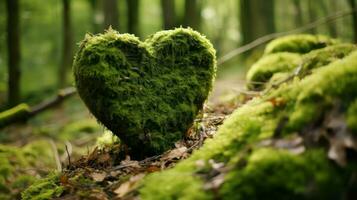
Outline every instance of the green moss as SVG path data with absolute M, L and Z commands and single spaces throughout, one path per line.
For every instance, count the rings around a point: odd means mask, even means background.
M 75 139 L 83 137 L 83 135 L 87 135 L 88 133 L 92 133 L 99 132 L 100 128 L 101 128 L 99 124 L 93 119 L 84 119 L 86 120 L 76 121 L 71 123 L 65 126 L 61 132 L 60 133 L 59 138 L 63 140 Z
M 348 168 L 338 169 L 332 162 L 327 160 L 327 153 L 324 147 L 316 143 L 314 149 L 308 148 L 303 154 L 293 155 L 286 149 L 279 149 L 275 147 L 259 149 L 259 145 L 261 140 L 279 137 L 285 137 L 298 133 L 303 136 L 310 134 L 308 127 L 321 126 L 321 121 L 335 110 L 336 106 L 341 114 L 347 112 L 354 116 L 355 99 L 357 98 L 357 52 L 355 51 L 342 58 L 331 61 L 323 67 L 312 67 L 311 73 L 306 74 L 303 78 L 297 77 L 290 82 L 282 85 L 258 98 L 252 100 L 236 110 L 224 123 L 217 132 L 215 138 L 206 140 L 202 148 L 193 153 L 191 157 L 177 165 L 172 169 L 155 174 L 144 180 L 142 189 L 140 191 L 145 200 L 154 198 L 157 192 L 150 184 L 155 183 L 156 188 L 165 187 L 171 179 L 165 177 L 176 176 L 174 185 L 185 186 L 177 189 L 171 189 L 162 194 L 161 199 L 169 198 L 180 195 L 181 191 L 190 186 L 191 180 L 196 188 L 203 188 L 206 183 L 212 181 L 211 176 L 216 172 L 210 162 L 223 163 L 226 175 L 223 186 L 212 191 L 204 189 L 197 193 L 210 195 L 203 198 L 210 198 L 213 191 L 214 198 L 239 199 L 341 199 L 349 189 L 345 187 L 352 175 Z M 186 178 L 191 176 L 194 180 Z M 351 164 L 350 168 L 355 168 Z
M 34 174 L 35 170 L 37 169 L 43 173 L 47 169 L 51 168 L 54 169 L 55 167 L 55 162 L 53 157 L 53 153 L 49 147 L 48 141 L 42 140 L 38 140 L 40 141 L 33 142 L 22 147 L 17 147 L 5 145 L 0 145 L 0 196 L 5 199 L 18 199 L 18 197 L 22 191 L 35 181 L 36 177 Z M 28 169 L 34 169 L 32 170 L 26 170 Z
M 320 35 L 299 34 L 297 35 L 290 35 L 282 37 L 279 38 L 274 40 L 267 45 L 265 50 L 265 54 L 277 53 L 278 52 L 283 52 L 302 53 L 302 54 L 310 52 L 311 50 L 323 48 L 327 46 L 332 45 L 337 43 L 337 41 L 326 36 Z
M 76 56 L 73 67 L 76 85 L 79 93 L 84 102 L 97 119 L 115 134 L 131 148 L 131 155 L 135 157 L 143 157 L 149 155 L 158 154 L 173 146 L 175 141 L 181 138 L 191 125 L 194 119 L 202 107 L 211 89 L 216 70 L 215 61 L 215 51 L 209 41 L 197 32 L 190 29 L 179 28 L 174 30 L 157 32 L 144 42 L 139 41 L 137 37 L 127 34 L 119 34 L 113 30 L 94 36 L 87 36 L 82 43 L 79 51 Z
M 357 135 L 357 98 L 350 106 L 347 113 L 347 125 L 350 130 L 351 130 L 354 135 Z
M 263 88 L 265 83 L 269 81 L 272 76 L 276 73 L 281 72 L 287 72 L 291 71 L 297 67 L 298 67 L 301 58 L 299 54 L 283 52 L 284 53 L 279 53 L 267 55 L 263 57 L 254 64 L 250 69 L 247 74 L 247 83 L 248 81 L 247 87 L 252 90 L 258 90 Z
M 24 120 L 28 118 L 30 109 L 28 105 L 26 104 L 20 104 L 10 109 L 0 113 L 0 128 L 4 127 L 8 125 L 13 122 L 18 121 Z
M 27 189 L 21 195 L 23 200 L 46 200 L 51 199 L 55 197 L 59 197 L 63 192 L 64 191 L 64 187 L 60 185 L 59 179 L 59 175 L 57 174 L 51 174 L 45 178 L 37 181 Z
M 325 156 L 325 152 L 321 151 L 310 151 L 298 156 L 283 150 L 270 149 L 263 148 L 254 151 L 247 160 L 247 164 L 244 168 L 231 171 L 226 176 L 225 182 L 220 191 L 220 195 L 225 199 L 289 199 L 338 199 L 341 195 L 343 186 L 341 176 L 338 175 L 337 170 L 330 166 L 329 162 Z

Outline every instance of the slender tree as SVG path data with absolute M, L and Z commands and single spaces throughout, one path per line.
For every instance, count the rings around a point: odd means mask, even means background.
M 119 29 L 119 18 L 118 5 L 118 1 L 116 0 L 105 0 L 103 1 L 104 3 L 103 7 L 104 9 L 104 28 L 106 29 L 110 26 L 114 29 Z
M 175 27 L 176 23 L 176 18 L 175 20 L 176 15 L 175 8 L 175 1 L 173 0 L 161 0 L 161 5 L 163 20 L 163 28 L 166 29 L 171 29 Z
M 128 32 L 137 35 L 135 36 L 140 36 L 139 29 L 139 0 L 127 0 L 128 12 L 128 21 L 127 26 Z
M 354 0 L 348 0 L 349 2 L 349 4 L 352 10 L 354 11 L 352 15 L 353 23 L 353 28 L 354 38 L 354 42 L 357 43 L 357 10 L 356 1 Z
M 201 8 L 200 1 L 198 0 L 185 0 L 185 8 L 184 21 L 184 25 L 192 28 L 198 30 L 200 30 L 201 26 L 201 20 L 202 22 L 201 15 Z
M 70 1 L 71 0 L 62 0 L 63 2 L 63 41 L 62 56 L 61 65 L 59 69 L 59 80 L 58 86 L 61 88 L 67 85 L 67 73 L 70 68 L 72 64 L 73 52 L 72 43 L 73 45 L 73 36 L 71 22 Z
M 20 60 L 21 56 L 20 51 L 20 37 L 19 14 L 19 0 L 6 0 L 7 6 L 7 36 L 8 58 L 8 105 L 13 106 L 19 103 L 20 99 L 20 76 L 21 78 Z
M 101 1 L 103 0 L 88 0 L 89 3 L 91 8 L 91 14 L 90 14 L 92 26 L 92 31 L 95 33 L 97 33 L 101 31 L 101 28 L 103 24 L 103 15 L 101 5 L 102 5 Z
M 308 0 L 308 10 L 309 22 L 312 22 L 317 20 L 316 9 L 316 0 Z M 317 29 L 316 28 L 312 28 L 311 30 L 310 28 L 310 33 L 315 34 L 317 33 Z
M 328 5 L 331 2 L 326 1 L 322 1 L 320 4 L 321 10 L 323 12 L 323 16 L 328 16 L 331 11 L 329 10 Z M 332 22 L 331 22 L 327 24 L 327 27 L 331 36 L 333 37 L 337 37 L 336 24 Z M 331 4 L 335 4 L 337 3 L 333 3 Z
M 275 32 L 275 19 L 274 15 L 275 11 L 274 6 L 274 0 L 240 0 L 240 21 L 242 37 L 242 44 L 246 44 L 264 35 Z
M 293 0 L 293 4 L 295 12 L 295 23 L 297 27 L 299 27 L 303 25 L 303 19 L 302 14 L 303 14 L 301 6 L 301 4 L 300 0 Z

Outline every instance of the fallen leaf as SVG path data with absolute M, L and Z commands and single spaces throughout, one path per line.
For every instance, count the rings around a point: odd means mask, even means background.
M 94 172 L 90 174 L 91 178 L 95 181 L 98 182 L 102 182 L 106 177 L 106 173 L 104 172 Z
M 146 175 L 142 173 L 143 174 L 138 174 L 134 176 L 133 176 L 128 180 L 130 181 L 125 182 L 118 187 L 118 188 L 114 190 L 114 193 L 116 193 L 118 198 L 122 198 L 123 197 L 127 194 L 134 190 L 136 188 L 138 181 L 139 181 Z

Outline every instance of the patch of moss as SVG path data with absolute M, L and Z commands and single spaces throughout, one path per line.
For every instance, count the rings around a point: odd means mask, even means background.
M 27 119 L 29 116 L 30 107 L 26 104 L 20 104 L 8 110 L 4 111 L 0 113 L 0 128 L 4 127 L 11 123 L 15 121 L 19 121 Z
M 190 29 L 178 28 L 174 30 L 161 31 L 153 35 L 144 42 L 139 41 L 134 35 L 120 34 L 110 29 L 106 33 L 93 36 L 87 36 L 81 45 L 75 59 L 73 69 L 77 88 L 80 96 L 94 116 L 125 143 L 129 146 L 132 156 L 137 158 L 161 153 L 174 145 L 174 142 L 181 138 L 192 124 L 194 119 L 202 107 L 211 89 L 216 70 L 215 51 L 209 41 L 199 33 Z
M 338 43 L 338 41 L 334 39 L 332 39 L 326 36 L 320 35 L 300 34 L 296 34 L 298 35 L 290 35 L 282 37 L 279 38 L 274 40 L 267 45 L 264 53 L 267 54 L 275 53 L 280 52 L 287 52 L 304 54 L 316 49 L 324 48 L 324 47 Z
M 23 147 L 17 147 L 5 145 L 0 145 L 0 196 L 4 199 L 17 199 L 22 191 L 35 181 L 36 177 L 34 174 L 38 169 L 42 173 L 50 168 L 52 169 L 55 168 L 55 164 L 53 156 L 53 153 L 48 146 L 50 145 L 43 140 L 40 140 L 29 144 Z M 27 170 L 32 169 L 34 170 Z
M 23 200 L 46 200 L 58 197 L 63 193 L 64 189 L 64 187 L 60 185 L 59 174 L 58 174 L 52 173 L 54 174 L 51 174 L 45 178 L 37 180 L 37 181 L 23 192 L 21 196 Z
M 153 184 L 157 188 L 165 187 L 168 183 L 169 177 L 175 174 L 176 178 L 173 185 L 189 187 L 192 180 L 195 187 L 202 189 L 196 193 L 200 195 L 208 194 L 208 197 L 235 199 L 341 199 L 349 189 L 345 187 L 352 175 L 348 168 L 340 169 L 327 159 L 327 153 L 324 147 L 317 144 L 312 150 L 307 146 L 307 150 L 303 154 L 293 155 L 286 149 L 258 149 L 260 141 L 274 137 L 284 137 L 295 133 L 310 134 L 307 127 L 319 126 L 327 114 L 331 113 L 335 105 L 339 105 L 339 112 L 343 113 L 348 112 L 353 113 L 355 103 L 353 103 L 357 97 L 357 52 L 355 51 L 345 57 L 313 70 L 302 79 L 297 77 L 289 83 L 284 84 L 259 98 L 254 99 L 238 109 L 225 121 L 216 134 L 215 138 L 206 140 L 202 148 L 193 153 L 191 157 L 177 165 L 172 169 L 152 175 L 143 181 L 143 186 L 140 192 L 146 199 L 154 198 L 157 192 L 151 185 Z M 210 176 L 215 172 L 209 161 L 223 163 L 227 170 L 223 186 L 212 191 L 203 189 L 205 184 L 211 180 Z M 181 188 L 168 190 L 159 199 L 164 199 L 172 195 L 179 196 Z M 246 163 L 242 158 L 242 154 L 248 154 Z M 357 169 L 351 164 L 350 168 Z M 193 180 L 186 177 L 192 176 Z
M 303 199 L 340 199 L 344 185 L 342 179 L 337 170 L 330 165 L 325 155 L 325 152 L 321 150 L 314 150 L 306 152 L 301 155 L 294 155 L 287 151 L 267 148 L 254 150 L 247 160 L 246 166 L 240 169 L 233 170 L 226 175 L 225 182 L 220 190 L 220 196 L 224 199 L 235 199 L 239 200 L 248 199 L 294 199 L 298 200 Z
M 276 73 L 281 72 L 288 72 L 298 67 L 300 60 L 301 56 L 299 54 L 284 52 L 281 53 L 271 54 L 263 57 L 254 64 L 250 69 L 247 74 L 247 80 L 248 84 L 247 85 L 248 89 L 255 90 L 259 90 L 263 89 L 265 83 L 269 81 L 272 76 Z
M 351 105 L 348 110 L 347 115 L 347 125 L 348 127 L 354 135 L 357 135 L 357 98 Z
M 86 120 L 76 121 L 65 126 L 61 132 L 60 131 L 59 139 L 66 140 L 80 138 L 85 134 L 98 132 L 100 129 L 100 125 L 93 119 L 84 119 Z

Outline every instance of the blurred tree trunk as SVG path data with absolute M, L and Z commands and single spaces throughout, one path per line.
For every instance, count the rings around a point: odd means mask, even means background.
M 354 41 L 356 44 L 357 42 L 357 9 L 355 0 L 348 0 L 350 5 L 351 9 L 354 10 L 353 15 L 352 13 L 353 25 Z
M 240 0 L 240 21 L 242 37 L 242 44 L 246 44 L 258 38 L 267 34 L 275 32 L 275 19 L 274 15 L 275 13 L 274 4 L 274 0 Z
M 101 0 L 89 0 L 90 5 L 91 9 L 91 13 L 92 12 L 90 16 L 91 18 L 92 28 L 93 33 L 99 33 L 103 24 L 103 13 L 101 11 Z
M 176 18 L 175 7 L 175 1 L 173 0 L 161 0 L 161 5 L 163 20 L 163 28 L 166 29 L 171 29 L 175 27 L 176 23 L 175 16 Z
M 58 84 L 59 88 L 66 86 L 67 82 L 67 73 L 70 68 L 72 65 L 73 50 L 72 45 L 73 36 L 72 31 L 71 22 L 70 1 L 71 0 L 63 0 L 63 41 L 62 56 L 61 65 L 59 69 L 59 80 Z
M 300 0 L 293 0 L 293 3 L 295 11 L 295 21 L 296 27 L 301 27 L 303 24 L 302 10 L 300 2 Z
M 338 33 L 336 19 L 335 21 L 331 21 L 330 24 L 330 32 L 331 36 L 336 38 L 338 37 Z M 329 3 L 331 11 L 332 9 L 332 14 L 336 14 L 337 10 L 338 10 L 337 5 L 338 7 L 336 0 L 330 0 Z M 327 14 L 330 13 L 327 9 Z
M 188 26 L 196 30 L 200 30 L 201 26 L 201 20 L 202 22 L 201 15 L 201 8 L 200 1 L 198 0 L 185 0 L 185 7 L 184 22 L 184 26 Z
M 140 36 L 139 27 L 139 0 L 127 0 L 128 12 L 128 22 L 127 24 L 128 32 L 134 34 L 139 37 Z
M 20 79 L 21 75 L 20 62 L 21 57 L 20 50 L 20 37 L 19 14 L 19 0 L 7 0 L 7 34 L 8 56 L 8 105 L 13 106 L 18 104 L 20 100 Z
M 325 1 L 324 1 L 320 3 L 321 10 L 323 11 L 323 16 L 326 17 L 329 15 L 330 15 L 331 11 L 329 10 L 328 5 L 331 2 Z M 331 22 L 327 23 L 327 27 L 331 36 L 333 37 L 337 37 L 337 33 L 334 21 L 329 21 Z
M 308 0 L 308 10 L 309 22 L 313 22 L 317 20 L 317 16 L 316 14 L 317 10 L 315 4 L 316 6 L 315 1 L 317 0 Z M 312 34 L 316 34 L 317 32 L 316 28 L 312 28 L 311 30 L 310 28 L 310 33 Z
M 106 29 L 110 26 L 114 29 L 119 29 L 119 19 L 118 4 L 117 0 L 104 0 L 104 28 Z

